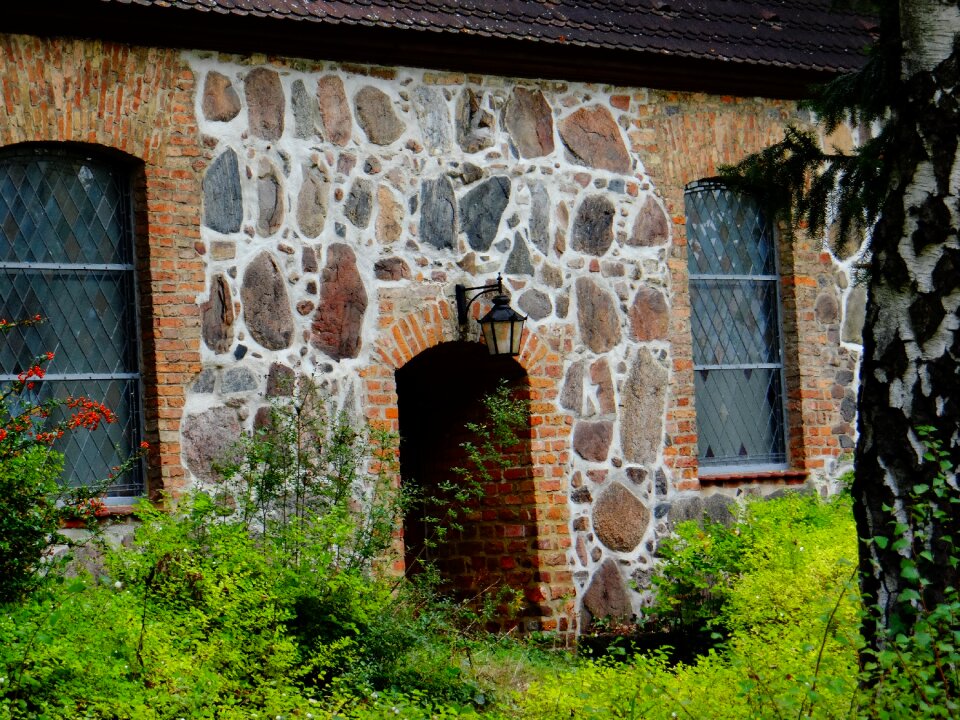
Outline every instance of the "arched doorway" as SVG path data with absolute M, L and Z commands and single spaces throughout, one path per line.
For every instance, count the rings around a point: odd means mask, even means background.
M 526 601 L 539 581 L 537 566 L 537 525 L 529 414 L 514 446 L 497 448 L 502 461 L 486 463 L 486 475 L 472 465 L 462 443 L 478 439 L 465 425 L 484 422 L 486 413 L 482 400 L 505 381 L 513 397 L 529 406 L 530 391 L 526 370 L 512 358 L 493 358 L 480 343 L 446 342 L 425 350 L 396 371 L 400 435 L 400 456 L 402 483 L 416 490 L 417 498 L 404 517 L 404 551 L 407 574 L 416 574 L 428 562 L 440 572 L 442 590 L 459 600 L 479 602 L 486 597 L 514 597 L 517 604 L 501 603 L 490 629 L 506 629 L 540 617 L 538 606 Z M 467 469 L 474 481 L 480 481 L 480 494 L 464 502 L 455 498 L 456 489 L 468 482 L 455 468 Z

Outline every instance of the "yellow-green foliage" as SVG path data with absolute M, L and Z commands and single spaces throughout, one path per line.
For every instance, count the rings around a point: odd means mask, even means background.
M 738 559 L 740 569 L 725 592 L 721 621 L 732 632 L 726 644 L 690 665 L 670 666 L 662 656 L 638 657 L 627 663 L 589 662 L 576 669 L 544 677 L 516 698 L 516 717 L 534 720 L 561 718 L 713 718 L 848 717 L 857 687 L 858 600 L 853 572 L 856 555 L 856 537 L 848 497 L 825 503 L 814 497 L 790 496 L 774 501 L 752 503 L 733 533 L 743 538 Z M 683 529 L 689 538 L 697 533 L 689 527 Z

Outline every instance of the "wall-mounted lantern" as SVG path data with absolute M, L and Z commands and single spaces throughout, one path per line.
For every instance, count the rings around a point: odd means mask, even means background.
M 458 315 L 458 320 L 462 333 L 466 328 L 468 321 L 468 310 L 473 301 L 485 294 L 496 292 L 491 310 L 479 320 L 481 328 L 490 355 L 501 355 L 514 356 L 519 354 L 523 325 L 526 317 L 519 314 L 510 307 L 508 298 L 503 291 L 502 279 L 499 274 L 496 283 L 469 288 L 459 284 L 455 286 Z M 467 293 L 476 292 L 468 300 Z

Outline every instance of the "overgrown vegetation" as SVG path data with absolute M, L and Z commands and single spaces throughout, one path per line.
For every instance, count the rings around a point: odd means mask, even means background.
M 0 457 L 0 522 L 4 522 L 4 597 L 0 606 L 0 718 L 126 718 L 491 718 L 832 718 L 956 717 L 960 637 L 960 604 L 953 588 L 929 607 L 922 591 L 939 562 L 958 562 L 955 547 L 931 549 L 926 529 L 938 519 L 928 514 L 956 512 L 946 454 L 929 438 L 926 461 L 940 463 L 943 471 L 935 483 L 917 483 L 912 490 L 926 500 L 873 541 L 894 546 L 903 558 L 902 571 L 915 590 L 898 601 L 910 603 L 911 625 L 891 633 L 880 653 L 866 648 L 858 632 L 863 612 L 855 578 L 856 538 L 848 494 L 824 501 L 814 494 L 747 503 L 732 524 L 685 522 L 661 546 L 651 619 L 662 628 L 715 635 L 698 658 L 674 665 L 665 650 L 630 657 L 622 647 L 601 659 L 554 650 L 549 639 L 467 633 L 483 625 L 477 605 L 466 609 L 436 594 L 429 571 L 412 582 L 388 571 L 399 519 L 409 500 L 395 483 L 396 439 L 329 413 L 305 383 L 274 406 L 268 424 L 240 443 L 213 490 L 184 496 L 173 513 L 143 504 L 133 546 L 105 549 L 106 561 L 95 573 L 70 577 L 43 559 L 64 510 L 56 501 L 60 457 L 35 436 L 47 431 L 31 421 Z M 503 389 L 486 401 L 489 418 L 471 428 L 478 438 L 465 455 L 482 469 L 455 477 L 469 489 L 525 414 Z M 95 507 L 87 501 L 70 512 Z

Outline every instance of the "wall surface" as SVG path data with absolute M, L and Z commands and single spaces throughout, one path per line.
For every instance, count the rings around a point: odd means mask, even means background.
M 214 482 L 211 464 L 256 418 L 287 377 L 314 376 L 340 409 L 397 430 L 400 424 L 394 372 L 426 349 L 460 339 L 452 300 L 454 284 L 482 285 L 502 273 L 514 307 L 529 316 L 520 361 L 530 387 L 536 583 L 526 591 L 544 629 L 571 633 L 592 617 L 627 617 L 641 611 L 656 544 L 675 521 L 707 513 L 724 518 L 736 491 L 765 492 L 806 477 L 833 478 L 852 447 L 862 290 L 849 282 L 854 255 L 837 258 L 808 238 L 780 234 L 791 472 L 772 477 L 698 478 L 683 204 L 683 186 L 780 138 L 786 124 L 806 122 L 792 103 L 426 71 L 155 50 L 6 36 L 0 49 L 0 142 L 79 140 L 117 147 L 144 161 L 145 182 L 142 226 L 144 348 L 148 366 L 148 431 L 159 443 L 152 488 L 177 492 L 193 482 Z

